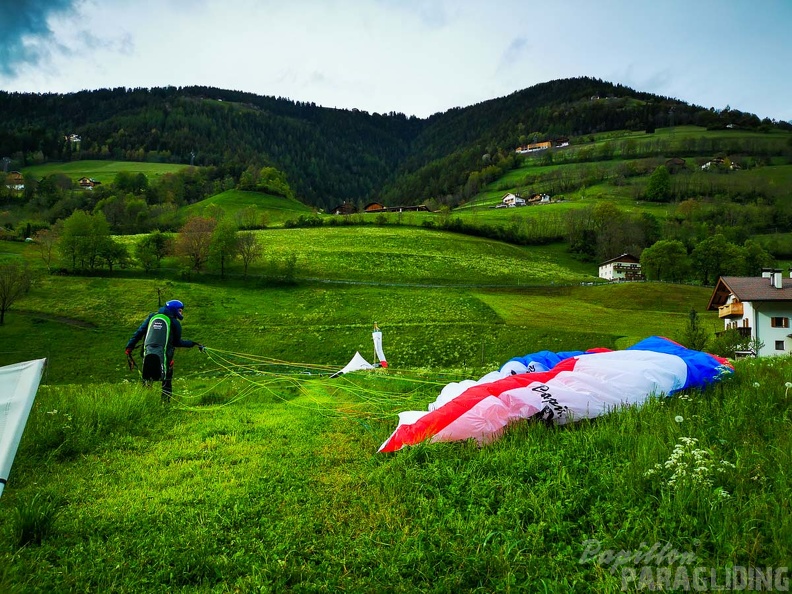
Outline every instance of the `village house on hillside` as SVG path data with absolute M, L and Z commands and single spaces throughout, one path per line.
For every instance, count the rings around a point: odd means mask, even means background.
M 348 202 L 344 201 L 342 204 L 335 207 L 330 210 L 331 213 L 337 215 L 346 215 L 356 213 L 357 209 L 353 203 Z
M 548 194 L 538 193 L 532 195 L 528 200 L 528 204 L 547 204 L 551 202 L 551 198 Z
M 524 206 L 526 203 L 525 199 L 524 199 L 518 195 L 512 193 L 508 193 L 502 197 L 501 204 L 509 207 L 513 207 Z
M 552 148 L 560 148 L 569 146 L 569 138 L 564 137 L 553 140 L 532 143 L 518 147 L 514 151 L 519 154 L 525 154 L 533 152 L 546 150 Z
M 405 212 L 420 211 L 429 211 L 428 207 L 422 204 L 418 205 L 386 206 L 380 203 L 373 202 L 366 205 L 363 209 L 363 213 Z M 345 201 L 340 205 L 330 210 L 329 212 L 336 215 L 348 215 L 358 212 L 357 208 L 354 204 Z
M 92 178 L 82 177 L 78 180 L 78 184 L 81 188 L 91 190 L 96 186 L 101 184 L 101 182 Z
M 641 271 L 641 267 L 639 259 L 628 253 L 623 254 L 599 264 L 599 277 L 612 281 L 641 281 L 645 278 Z
M 673 157 L 666 160 L 665 165 L 667 169 L 670 173 L 674 174 L 687 169 L 686 161 L 682 158 L 677 157 Z
M 6 179 L 5 183 L 6 187 L 12 190 L 20 191 L 24 190 L 24 179 L 22 174 L 18 171 L 11 171 L 6 175 Z
M 790 319 L 792 315 L 792 272 L 789 278 L 784 278 L 781 269 L 763 269 L 761 277 L 720 277 L 714 289 L 706 310 L 717 310 L 719 318 L 724 320 L 724 330 L 735 329 L 759 346 L 758 352 L 744 353 L 758 356 L 787 355 L 792 349 L 792 336 L 790 328 Z

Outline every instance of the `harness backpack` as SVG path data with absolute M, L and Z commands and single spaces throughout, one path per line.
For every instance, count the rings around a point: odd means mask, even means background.
M 142 379 L 145 381 L 160 381 L 165 378 L 166 368 L 166 351 L 168 343 L 170 331 L 170 318 L 163 314 L 156 314 L 150 319 L 144 342 L 143 351 L 143 358 Z

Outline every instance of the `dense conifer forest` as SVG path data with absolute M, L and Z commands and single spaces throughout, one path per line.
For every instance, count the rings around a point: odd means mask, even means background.
M 680 100 L 648 94 L 590 77 L 551 81 L 499 98 L 466 107 L 457 107 L 424 119 L 399 113 L 384 114 L 321 107 L 314 104 L 207 87 L 127 88 L 104 89 L 65 94 L 0 93 L 0 154 L 12 169 L 53 161 L 99 159 L 191 164 L 212 167 L 212 177 L 239 181 L 245 170 L 273 167 L 285 173 L 297 197 L 313 206 L 329 209 L 344 201 L 360 204 L 375 200 L 390 204 L 415 204 L 430 198 L 450 202 L 462 200 L 472 173 L 480 172 L 485 178 L 515 167 L 514 149 L 522 144 L 568 137 L 575 138 L 610 130 L 650 130 L 671 125 L 693 124 L 713 129 L 735 126 L 750 130 L 792 129 L 792 125 L 725 108 L 719 109 L 690 105 Z

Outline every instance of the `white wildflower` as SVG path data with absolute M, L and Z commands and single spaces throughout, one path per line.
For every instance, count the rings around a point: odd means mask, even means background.
M 684 419 L 682 416 L 678 415 L 676 417 L 675 415 L 675 420 L 677 423 L 681 423 L 685 420 Z

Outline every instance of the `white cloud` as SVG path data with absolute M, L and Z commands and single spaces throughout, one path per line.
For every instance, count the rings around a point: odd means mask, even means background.
M 82 0 L 60 0 L 48 5 L 60 8 L 28 28 L 26 53 L 8 39 L 0 41 L 0 56 L 17 51 L 14 71 L 0 69 L 0 87 L 10 90 L 67 92 L 88 88 L 124 86 L 207 85 L 313 102 L 321 105 L 381 112 L 398 111 L 421 116 L 498 97 L 549 80 L 574 76 L 592 76 L 710 107 L 726 105 L 780 119 L 792 119 L 792 81 L 788 75 L 792 43 L 785 29 L 792 18 L 792 4 L 773 4 L 761 11 L 741 3 L 723 6 L 709 0 L 697 3 L 669 0 L 662 5 L 621 0 L 599 3 L 577 0 L 540 4 L 506 0 L 489 4 L 464 0 L 302 0 L 287 2 L 265 0 Z M 20 0 L 27 7 L 37 6 L 46 0 Z

